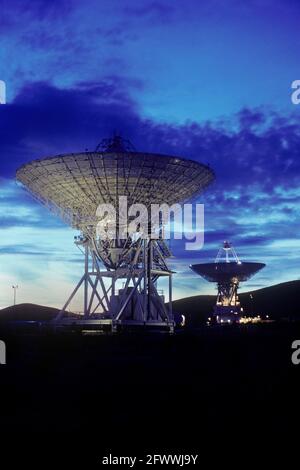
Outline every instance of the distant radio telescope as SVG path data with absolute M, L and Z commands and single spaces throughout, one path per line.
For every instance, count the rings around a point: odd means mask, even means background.
M 218 291 L 216 304 L 214 308 L 213 317 L 216 323 L 234 323 L 238 322 L 243 313 L 243 309 L 240 304 L 237 292 L 238 291 L 239 283 L 247 281 L 266 265 L 262 263 L 248 262 L 241 262 L 238 257 L 233 247 L 228 241 L 224 241 L 224 245 L 220 248 L 214 263 L 208 263 L 194 264 L 190 266 L 193 271 L 208 281 L 217 284 Z
M 120 237 L 118 226 L 115 239 L 108 239 L 97 235 L 97 206 L 105 203 L 117 206 L 119 197 L 126 196 L 129 205 L 142 202 L 147 208 L 152 204 L 165 204 L 182 203 L 203 192 L 214 179 L 214 172 L 207 166 L 198 162 L 174 156 L 136 152 L 131 145 L 119 136 L 115 136 L 102 142 L 94 152 L 71 153 L 33 161 L 22 166 L 17 172 L 17 178 L 30 192 L 37 199 L 72 227 L 81 231 L 75 242 L 85 252 L 84 273 L 72 293 L 56 318 L 56 324 L 62 326 L 67 324 L 108 326 L 114 331 L 127 325 L 163 327 L 172 332 L 174 327 L 174 316 L 172 310 L 172 274 L 165 261 L 171 254 L 163 238 L 152 239 L 150 231 L 146 237 L 129 237 L 125 240 Z M 76 321 L 68 316 L 66 312 L 72 300 L 81 287 L 83 287 L 83 300 L 82 319 Z M 167 277 L 169 281 L 168 307 L 165 303 L 165 298 L 156 287 L 160 277 Z

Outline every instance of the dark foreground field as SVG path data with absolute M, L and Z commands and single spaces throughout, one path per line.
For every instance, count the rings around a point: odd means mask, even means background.
M 300 367 L 291 363 L 291 341 L 300 338 L 300 324 L 286 323 L 244 327 L 203 328 L 193 332 L 182 332 L 174 336 L 158 335 L 109 335 L 93 337 L 71 336 L 1 336 L 7 343 L 7 365 L 0 365 L 1 408 L 0 413 L 2 441 L 7 443 L 11 459 L 22 457 L 32 459 L 43 449 L 44 460 L 54 456 L 59 463 L 62 458 L 61 449 L 69 461 L 82 458 L 87 462 L 97 462 L 103 454 L 110 453 L 127 455 L 166 452 L 173 448 L 178 452 L 203 454 L 213 448 L 210 458 L 214 459 L 224 444 L 230 456 L 235 454 L 236 448 L 242 446 L 246 456 L 259 448 L 268 449 L 267 439 L 272 441 L 271 453 L 276 453 L 284 437 L 293 433 L 292 426 L 299 420 L 300 382 Z

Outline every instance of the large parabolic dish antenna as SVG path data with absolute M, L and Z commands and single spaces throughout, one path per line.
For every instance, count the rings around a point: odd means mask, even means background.
M 96 211 L 99 204 L 104 203 L 117 204 L 119 196 L 127 196 L 128 206 L 137 203 L 141 203 L 148 207 L 152 204 L 161 203 L 172 204 L 189 200 L 203 192 L 212 181 L 214 177 L 213 171 L 207 166 L 198 162 L 177 157 L 157 154 L 130 152 L 122 152 L 90 152 L 69 154 L 32 161 L 19 168 L 17 172 L 17 180 L 23 184 L 35 197 L 62 218 L 70 225 L 84 232 L 87 224 L 91 227 L 97 225 Z
M 230 280 L 236 280 L 239 282 L 244 282 L 248 280 L 253 276 L 266 265 L 262 263 L 250 262 L 243 262 L 239 263 L 234 261 L 230 261 L 229 263 L 207 263 L 192 265 L 192 270 L 208 281 L 218 283 L 227 282 Z
M 69 320 L 64 315 L 73 298 L 82 285 L 84 289 L 83 322 L 92 321 L 101 324 L 111 323 L 113 330 L 125 324 L 166 326 L 170 331 L 174 326 L 174 318 L 172 312 L 172 272 L 167 268 L 166 260 L 171 254 L 162 237 L 153 240 L 148 232 L 145 238 L 121 240 L 121 236 L 109 241 L 99 238 L 95 230 L 98 223 L 97 208 L 100 204 L 110 204 L 117 207 L 120 196 L 126 196 L 128 206 L 138 203 L 150 208 L 151 204 L 166 204 L 171 206 L 175 203 L 184 203 L 201 194 L 214 179 L 214 172 L 210 167 L 201 163 L 175 156 L 137 152 L 127 146 L 118 135 L 93 152 L 75 153 L 35 160 L 23 165 L 17 172 L 17 179 L 32 195 L 64 220 L 69 225 L 80 230 L 81 234 L 76 240 L 76 244 L 82 246 L 85 251 L 85 269 L 84 274 L 59 314 L 56 320 L 66 325 Z M 169 280 L 168 299 L 170 306 L 166 307 L 165 298 L 157 289 L 157 281 L 162 276 L 167 276 Z
M 190 266 L 191 269 L 206 280 L 217 284 L 218 294 L 216 304 L 214 310 L 214 318 L 217 323 L 238 322 L 243 311 L 239 301 L 239 298 L 237 293 L 240 282 L 244 282 L 248 280 L 263 268 L 265 267 L 265 263 L 251 262 L 242 262 L 238 257 L 233 246 L 228 241 L 224 241 L 223 245 L 219 250 L 214 263 L 206 263 L 194 264 Z

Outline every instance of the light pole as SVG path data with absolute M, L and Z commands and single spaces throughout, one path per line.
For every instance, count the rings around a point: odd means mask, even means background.
M 18 287 L 18 285 L 13 285 L 12 287 L 14 291 L 14 305 L 16 305 L 16 294 Z
M 251 313 L 253 317 L 254 315 L 254 304 L 253 295 L 254 294 L 250 293 L 250 296 L 249 296 L 251 300 Z

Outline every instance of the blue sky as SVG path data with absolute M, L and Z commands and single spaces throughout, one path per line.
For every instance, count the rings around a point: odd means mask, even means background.
M 19 300 L 60 306 L 80 274 L 81 257 L 72 243 L 74 232 L 33 201 L 14 182 L 15 172 L 19 165 L 32 159 L 72 151 L 93 150 L 101 139 L 117 130 L 130 139 L 138 150 L 177 154 L 211 164 L 216 173 L 216 181 L 198 201 L 205 204 L 205 246 L 198 254 L 185 252 L 181 243 L 172 242 L 175 257 L 171 263 L 177 273 L 174 278 L 175 297 L 214 292 L 214 287 L 196 277 L 187 267 L 191 262 L 213 259 L 224 237 L 233 241 L 242 259 L 267 262 L 267 267 L 244 287 L 256 288 L 298 278 L 299 255 L 300 147 L 300 107 L 291 104 L 291 82 L 300 78 L 299 62 L 300 38 L 299 32 L 300 4 L 295 1 L 250 0 L 246 2 L 234 1 L 94 1 L 56 0 L 0 1 L 0 79 L 5 80 L 7 88 L 7 105 L 0 105 L 0 224 L 2 236 L 0 243 L 0 307 L 12 303 L 12 283 L 20 284 Z

